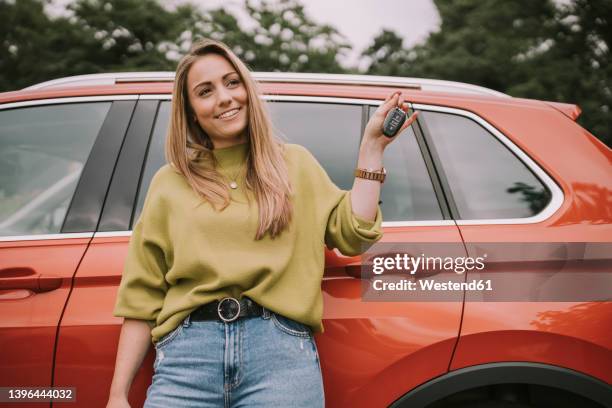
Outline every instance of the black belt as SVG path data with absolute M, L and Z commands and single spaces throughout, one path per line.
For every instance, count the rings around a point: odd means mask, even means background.
M 207 303 L 199 307 L 191 313 L 191 321 L 216 320 L 220 320 L 226 322 L 230 322 L 242 317 L 261 316 L 263 313 L 263 307 L 246 297 L 239 300 L 231 297 L 227 297 L 220 300 Z

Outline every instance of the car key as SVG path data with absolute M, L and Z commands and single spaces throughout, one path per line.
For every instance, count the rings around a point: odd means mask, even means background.
M 401 109 L 397 107 L 389 111 L 384 121 L 383 126 L 383 134 L 390 138 L 395 136 L 398 131 L 405 122 L 407 118 L 406 113 Z

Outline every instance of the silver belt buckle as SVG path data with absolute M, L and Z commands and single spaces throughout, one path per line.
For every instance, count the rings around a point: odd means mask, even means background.
M 241 308 L 240 302 L 236 299 L 231 297 L 227 297 L 220 300 L 218 304 L 217 311 L 220 319 L 225 322 L 231 322 L 235 320 L 239 317 Z M 231 307 L 231 302 L 234 302 L 237 306 L 237 310 L 235 314 L 231 317 L 225 317 L 222 310 L 224 305 L 230 305 L 227 307 Z

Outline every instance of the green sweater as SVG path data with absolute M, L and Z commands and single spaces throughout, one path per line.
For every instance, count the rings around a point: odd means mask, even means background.
M 325 257 L 324 244 L 352 257 L 365 251 L 365 244 L 372 244 L 381 238 L 382 213 L 378 207 L 375 221 L 363 220 L 352 214 L 350 192 L 339 189 L 308 150 L 299 145 L 285 144 L 284 154 L 293 190 L 293 216 L 289 227 L 273 240 L 267 234 L 258 242 L 254 238 L 258 225 L 257 203 L 252 198 L 250 207 L 243 192 L 244 176 L 238 179 L 238 189 L 231 191 L 231 204 L 219 213 L 197 195 L 183 177 L 167 164 L 160 168 L 153 177 L 140 215 L 134 226 L 114 309 L 113 316 L 146 320 L 151 328 L 152 343 L 156 342 L 175 328 L 198 306 L 228 296 L 237 297 L 246 296 L 272 311 L 306 324 L 316 333 L 323 331 L 322 318 L 323 305 L 321 287 Z M 234 177 L 247 156 L 249 143 L 213 150 L 222 174 Z

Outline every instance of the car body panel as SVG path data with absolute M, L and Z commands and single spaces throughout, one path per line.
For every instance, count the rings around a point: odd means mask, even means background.
M 537 362 L 570 368 L 612 384 L 612 363 L 610 329 L 612 325 L 612 302 L 474 302 L 466 301 L 460 339 L 450 370 L 454 370 L 493 361 L 500 362 L 508 361 Z

